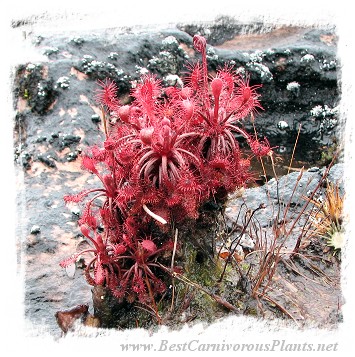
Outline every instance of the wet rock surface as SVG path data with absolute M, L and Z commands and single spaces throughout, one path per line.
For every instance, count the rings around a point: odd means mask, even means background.
M 192 48 L 192 37 L 196 32 L 206 36 L 208 43 L 208 62 L 211 73 L 218 67 L 231 62 L 239 73 L 249 72 L 251 84 L 263 84 L 259 90 L 264 110 L 257 114 L 255 125 L 261 136 L 265 135 L 280 153 L 291 153 L 299 128 L 301 132 L 298 145 L 303 148 L 295 154 L 310 161 L 318 161 L 323 150 L 338 140 L 341 123 L 338 107 L 340 96 L 338 83 L 341 63 L 337 57 L 337 36 L 335 28 L 293 27 L 259 23 L 251 24 L 241 24 L 228 17 L 224 17 L 211 24 L 197 25 L 179 25 L 157 29 L 114 29 L 77 33 L 59 33 L 54 34 L 32 33 L 28 40 L 36 51 L 48 59 L 43 63 L 25 63 L 17 68 L 14 90 L 20 121 L 31 122 L 43 117 L 55 125 L 59 113 L 62 122 L 70 115 L 74 126 L 83 120 L 79 127 L 88 135 L 96 128 L 97 120 L 92 123 L 87 119 L 98 113 L 94 99 L 97 80 L 113 79 L 117 85 L 123 102 L 128 100 L 128 94 L 142 74 L 153 73 L 163 80 L 164 85 L 182 85 L 183 73 L 187 71 L 186 62 L 193 62 L 197 55 Z M 74 133 L 62 133 L 69 136 Z
M 265 205 L 264 209 L 260 210 L 255 213 L 255 218 L 260 226 L 266 230 L 270 236 L 273 224 L 279 210 L 279 219 L 287 219 L 292 224 L 294 219 L 301 211 L 307 203 L 307 199 L 316 189 L 316 194 L 312 197 L 319 200 L 324 199 L 325 192 L 324 183 L 319 184 L 323 177 L 324 172 L 324 168 L 313 167 L 303 172 L 294 172 L 279 178 L 278 183 L 274 178 L 263 186 L 251 188 L 246 190 L 241 197 L 233 198 L 233 194 L 228 202 L 226 209 L 226 218 L 232 222 L 237 218 L 240 210 L 254 210 L 261 205 Z M 335 164 L 329 171 L 326 177 L 329 181 L 338 186 L 341 194 L 344 194 L 344 164 Z M 289 237 L 287 241 L 287 247 L 292 250 L 299 233 L 299 227 L 303 227 L 306 219 L 303 217 L 296 226 L 294 234 Z M 313 206 L 309 204 L 305 211 L 306 218 Z M 284 212 L 288 213 L 284 217 Z M 245 206 L 243 209 L 243 202 Z
M 334 28 L 302 28 L 278 27 L 266 24 L 243 25 L 225 17 L 209 25 L 179 25 L 157 29 L 114 29 L 75 33 L 37 33 L 33 31 L 27 39 L 35 51 L 45 56 L 43 63 L 25 63 L 17 68 L 14 79 L 14 106 L 16 110 L 14 137 L 18 193 L 18 213 L 17 231 L 20 261 L 25 267 L 25 316 L 35 324 L 42 325 L 57 337 L 60 333 L 55 320 L 56 311 L 83 304 L 92 305 L 91 289 L 78 271 L 71 279 L 59 265 L 60 260 L 72 254 L 82 239 L 76 224 L 80 207 L 70 209 L 64 205 L 63 196 L 97 184 L 94 177 L 81 170 L 78 156 L 87 146 L 102 143 L 101 112 L 94 99 L 98 81 L 108 77 L 116 81 L 123 102 L 128 101 L 129 92 L 141 75 L 149 72 L 158 75 L 166 85 L 180 85 L 185 61 L 193 61 L 196 55 L 192 49 L 192 36 L 197 32 L 206 35 L 209 45 L 209 64 L 211 72 L 228 61 L 233 61 L 237 70 L 250 72 L 250 84 L 262 83 L 261 100 L 264 110 L 257 115 L 255 124 L 259 133 L 266 136 L 279 152 L 291 152 L 300 123 L 302 125 L 297 154 L 311 164 L 320 158 L 320 151 L 334 142 L 341 123 L 336 109 L 339 99 L 338 79 L 339 65 L 336 53 L 336 34 Z M 264 201 L 266 193 L 258 188 L 245 191 L 245 200 Z M 229 213 L 240 203 L 231 202 Z M 292 185 L 285 188 L 285 197 L 289 194 Z M 274 192 L 273 182 L 269 182 L 270 192 Z M 311 173 L 305 172 L 305 181 Z M 296 172 L 289 177 L 295 180 Z

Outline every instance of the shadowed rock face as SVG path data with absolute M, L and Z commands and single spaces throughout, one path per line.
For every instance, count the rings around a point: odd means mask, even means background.
M 265 110 L 256 115 L 256 126 L 260 135 L 264 135 L 283 152 L 291 152 L 299 126 L 302 125 L 297 154 L 300 159 L 317 160 L 323 147 L 331 144 L 340 125 L 336 107 L 339 101 L 338 74 L 339 61 L 336 56 L 336 34 L 333 29 L 283 27 L 265 24 L 243 25 L 225 17 L 212 24 L 196 25 L 180 25 L 157 29 L 115 29 L 76 33 L 31 33 L 27 40 L 32 43 L 33 49 L 48 59 L 42 63 L 24 63 L 17 68 L 13 87 L 16 111 L 14 136 L 18 191 L 19 218 L 17 227 L 20 249 L 24 254 L 21 263 L 25 265 L 25 315 L 33 322 L 45 325 L 53 335 L 59 333 L 55 320 L 55 311 L 81 304 L 91 304 L 90 288 L 78 272 L 71 280 L 58 265 L 61 260 L 71 254 L 82 239 L 76 224 L 80 207 L 70 209 L 64 205 L 63 196 L 97 184 L 95 177 L 81 170 L 78 156 L 87 146 L 102 142 L 101 113 L 94 99 L 97 81 L 109 77 L 116 82 L 123 102 L 127 102 L 129 92 L 142 73 L 150 72 L 158 75 L 166 85 L 180 84 L 186 61 L 192 62 L 197 55 L 192 48 L 192 36 L 199 31 L 211 45 L 208 52 L 211 74 L 217 67 L 233 60 L 237 71 L 249 71 L 251 84 L 263 83 L 261 101 Z

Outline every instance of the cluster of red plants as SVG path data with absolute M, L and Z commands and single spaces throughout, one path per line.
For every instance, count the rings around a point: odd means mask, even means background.
M 93 258 L 86 266 L 85 275 L 89 285 L 106 285 L 117 298 L 125 298 L 131 301 L 137 298 L 142 302 L 150 300 L 166 289 L 156 260 L 174 247 L 166 227 L 172 222 L 180 222 L 187 218 L 196 219 L 203 204 L 209 200 L 225 196 L 251 179 L 249 158 L 243 158 L 235 134 L 243 134 L 255 156 L 269 155 L 271 149 L 267 140 L 259 140 L 242 129 L 242 120 L 261 107 L 256 90 L 261 86 L 250 86 L 248 79 L 235 74 L 230 66 L 219 69 L 213 79 L 208 76 L 205 38 L 195 35 L 193 41 L 194 47 L 202 55 L 202 61 L 191 66 L 189 75 L 183 87 L 162 87 L 161 83 L 154 75 L 144 75 L 132 92 L 133 100 L 130 105 L 122 105 L 117 96 L 117 88 L 111 80 L 101 83 L 98 99 L 104 108 L 105 116 L 109 118 L 105 124 L 106 139 L 102 148 L 94 146 L 82 155 L 82 167 L 97 176 L 102 182 L 102 188 L 81 191 L 78 195 L 65 196 L 66 203 L 85 201 L 83 213 L 79 221 L 82 233 L 92 245 L 90 249 L 80 252 L 60 263 L 63 268 L 73 263 L 85 252 L 93 253 Z M 153 228 L 160 227 L 163 234 L 158 237 L 152 236 Z

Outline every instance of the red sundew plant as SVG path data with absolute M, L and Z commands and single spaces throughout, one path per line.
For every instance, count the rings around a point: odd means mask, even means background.
M 260 85 L 249 86 L 249 78 L 238 76 L 230 65 L 220 69 L 212 79 L 208 74 L 206 55 L 206 39 L 196 35 L 193 40 L 194 48 L 201 53 L 202 61 L 193 65 L 183 87 L 162 87 L 161 81 L 152 75 L 144 75 L 132 92 L 133 101 L 128 105 L 122 105 L 117 96 L 117 87 L 110 81 L 101 82 L 97 98 L 103 109 L 106 138 L 101 149 L 95 145 L 82 154 L 82 167 L 98 177 L 102 183 L 102 188 L 83 191 L 76 195 L 64 196 L 66 203 L 85 201 L 83 213 L 79 221 L 82 233 L 93 247 L 76 254 L 60 263 L 63 268 L 73 263 L 85 252 L 93 255 L 85 270 L 85 276 L 89 284 L 106 286 L 118 299 L 151 301 L 165 290 L 165 283 L 156 276 L 162 273 L 157 262 L 160 257 L 173 249 L 169 237 L 169 224 L 180 222 L 187 218 L 196 219 L 203 204 L 210 200 L 224 197 L 252 179 L 249 158 L 243 157 L 235 134 L 241 134 L 246 140 L 255 156 L 259 157 L 273 153 L 267 139 L 260 140 L 248 134 L 243 128 L 242 121 L 251 114 L 252 120 L 258 109 L 262 109 L 257 91 Z M 151 227 L 155 222 L 161 229 L 162 235 L 154 238 Z

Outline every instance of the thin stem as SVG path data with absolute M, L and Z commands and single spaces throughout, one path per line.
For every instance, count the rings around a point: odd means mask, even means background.
M 173 273 L 174 269 L 174 262 L 177 245 L 178 231 L 178 229 L 175 230 L 174 244 L 172 256 L 171 263 L 171 270 Z M 173 310 L 173 306 L 175 298 L 175 283 L 174 276 L 172 276 L 172 298 L 170 310 L 171 311 Z
M 107 124 L 106 120 L 107 121 L 105 113 L 103 106 L 101 109 L 103 120 L 104 130 L 105 136 L 106 134 L 106 139 L 107 139 L 109 135 L 108 134 Z
M 296 148 L 299 138 L 301 128 L 301 124 L 300 123 L 296 139 L 294 144 L 292 153 L 288 169 L 287 174 L 288 175 L 291 169 L 291 168 L 293 161 Z M 283 192 L 284 190 L 288 180 L 288 176 L 287 175 L 284 183 Z
M 149 293 L 153 307 L 153 309 L 155 313 L 156 319 L 157 317 L 158 324 L 161 324 L 161 317 L 159 314 L 158 310 L 154 297 L 151 287 L 148 277 L 147 270 L 146 272 L 146 268 L 143 264 L 143 266 L 145 277 L 146 285 L 147 285 Z
M 233 245 L 238 239 L 238 241 L 234 246 L 234 247 L 231 251 L 225 263 L 223 271 L 219 279 L 218 278 L 218 282 L 221 282 L 223 278 L 228 264 L 231 260 L 236 249 L 247 228 L 255 213 L 259 210 L 264 208 L 265 206 L 262 204 L 260 204 L 258 208 L 254 209 L 251 214 L 238 237 L 233 240 L 232 243 Z
M 218 123 L 218 119 L 219 107 L 219 96 L 214 98 L 215 99 L 214 106 L 214 122 L 217 123 Z
M 292 166 L 293 161 L 296 148 L 298 142 L 301 129 L 302 124 L 299 124 L 299 128 L 297 134 L 296 140 L 294 145 L 293 150 L 291 157 L 290 162 L 287 173 L 288 175 Z

